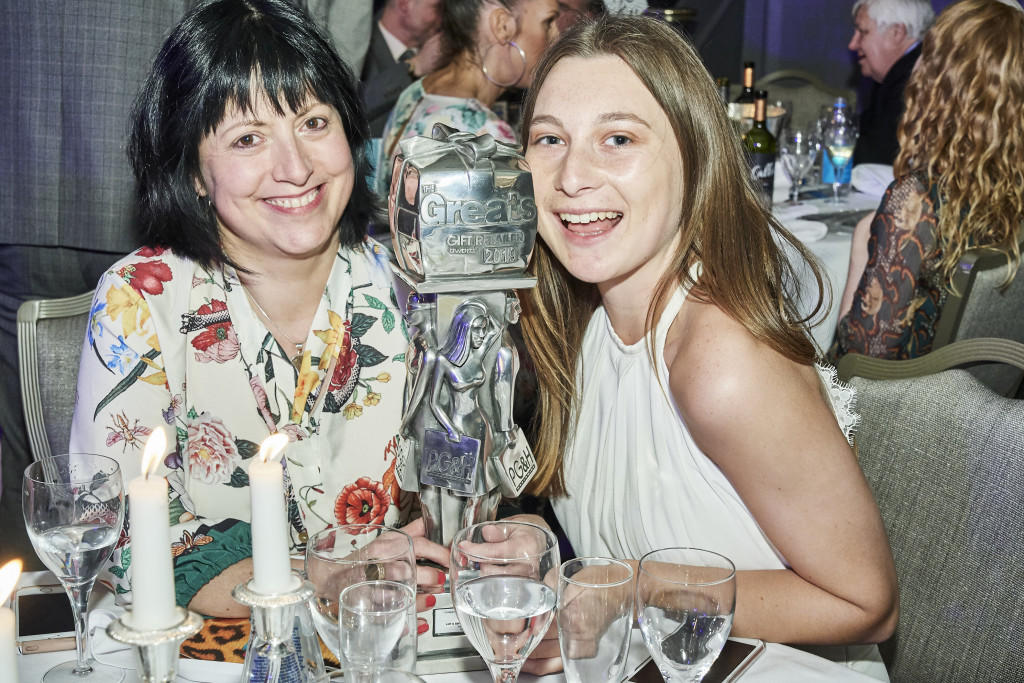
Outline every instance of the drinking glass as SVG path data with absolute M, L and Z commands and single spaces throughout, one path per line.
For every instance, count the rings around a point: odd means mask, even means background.
M 314 535 L 308 540 L 305 561 L 305 571 L 315 590 L 313 616 L 318 633 L 332 653 L 340 660 L 339 597 L 343 590 L 352 585 L 370 580 L 385 580 L 405 585 L 415 594 L 416 588 L 416 564 L 412 539 L 404 532 L 387 526 L 364 524 L 350 524 L 324 530 Z M 396 664 L 401 668 L 412 668 L 416 652 L 414 647 L 404 660 Z M 415 603 L 410 609 L 410 616 L 415 621 Z
M 557 594 L 556 617 L 565 676 L 569 683 L 618 683 L 623 680 L 633 618 L 633 571 L 629 565 L 619 560 L 596 557 L 581 557 L 566 562 L 561 567 Z
M 353 584 L 342 590 L 339 600 L 340 620 L 340 658 L 345 680 L 351 683 L 376 683 L 384 670 L 393 669 L 415 659 L 416 639 L 415 593 L 407 584 L 384 580 L 373 580 Z
M 77 659 L 52 668 L 43 677 L 44 683 L 83 681 L 90 683 L 115 683 L 123 679 L 123 669 L 97 663 L 88 656 L 86 621 L 89 597 L 96 578 L 118 541 L 124 521 L 124 496 L 122 478 L 118 464 L 114 459 L 99 455 L 73 453 L 47 457 L 29 466 L 25 471 L 23 481 L 23 513 L 29 537 L 37 554 L 63 585 L 71 600 L 75 623 Z
M 858 136 L 858 128 L 853 122 L 834 122 L 825 131 L 824 145 L 834 172 L 833 185 L 833 198 L 825 201 L 832 204 L 842 204 L 846 201 L 840 198 L 839 191 L 841 183 L 840 179 L 852 156 Z
M 458 532 L 452 541 L 450 576 L 452 597 L 459 621 L 467 637 L 487 664 L 495 683 L 515 683 L 523 663 L 548 630 L 554 615 L 559 552 L 556 538 L 549 530 L 526 522 L 497 521 L 476 524 Z
M 705 676 L 724 646 L 730 632 L 735 606 L 735 568 L 732 562 L 720 554 L 696 548 L 668 548 L 643 555 L 637 571 L 636 599 L 640 629 L 646 645 L 667 683 L 679 682 L 698 683 Z
M 799 205 L 799 190 L 807 173 L 814 165 L 820 144 L 812 132 L 800 129 L 783 130 L 778 141 L 778 147 L 783 166 L 791 181 L 790 196 L 787 204 L 792 205 Z

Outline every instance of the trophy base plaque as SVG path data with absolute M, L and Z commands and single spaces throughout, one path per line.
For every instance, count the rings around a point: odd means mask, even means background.
M 431 610 L 419 614 L 427 620 L 428 630 L 417 637 L 417 657 L 415 671 L 418 675 L 486 670 L 487 666 L 465 635 L 459 622 L 446 582 L 445 592 L 435 595 L 437 602 Z

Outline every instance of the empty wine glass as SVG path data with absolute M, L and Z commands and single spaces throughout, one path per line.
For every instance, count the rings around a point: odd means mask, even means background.
M 365 524 L 351 524 L 328 529 L 315 534 L 308 540 L 305 561 L 305 571 L 315 590 L 313 616 L 317 630 L 326 645 L 340 661 L 339 609 L 339 597 L 342 591 L 351 585 L 370 580 L 386 580 L 406 585 L 414 594 L 416 590 L 415 563 L 412 539 L 403 531 L 386 526 Z M 399 668 L 412 668 L 416 652 L 412 651 L 404 661 L 396 663 Z M 409 612 L 415 621 L 415 604 Z
M 569 683 L 618 683 L 623 680 L 633 619 L 633 571 L 629 565 L 619 560 L 596 557 L 582 557 L 565 562 L 561 567 L 557 596 L 556 617 L 565 676 Z
M 832 204 L 841 204 L 846 202 L 839 195 L 843 172 L 850 161 L 855 147 L 859 132 L 857 126 L 850 122 L 833 122 L 825 131 L 824 145 L 834 172 L 833 185 L 833 198 L 827 201 Z
M 559 552 L 556 537 L 548 530 L 526 522 L 496 521 L 473 525 L 456 533 L 451 546 L 450 581 L 453 601 L 459 621 L 467 637 L 488 665 L 495 683 L 515 683 L 524 661 L 541 640 L 550 626 L 554 613 Z
M 25 471 L 23 481 L 23 513 L 29 537 L 37 554 L 63 585 L 71 600 L 75 622 L 77 659 L 49 669 L 43 678 L 44 683 L 83 681 L 90 683 L 115 683 L 123 679 L 123 669 L 97 663 L 87 656 L 88 648 L 86 621 L 89 597 L 96 578 L 120 537 L 124 516 L 124 497 L 121 473 L 117 461 L 106 456 L 76 453 L 51 456 L 30 465 Z
M 778 150 L 785 170 L 791 181 L 790 195 L 788 205 L 799 205 L 799 190 L 807 173 L 814 165 L 820 144 L 812 132 L 799 129 L 783 130 L 778 141 Z
M 710 551 L 693 548 L 668 548 L 643 555 L 637 571 L 636 598 L 639 625 L 646 645 L 667 683 L 677 682 L 698 683 L 705 676 L 724 646 L 730 631 L 734 613 L 736 590 L 734 565 L 728 558 Z
M 339 597 L 340 657 L 345 680 L 351 683 L 377 683 L 382 671 L 409 664 L 410 659 L 415 660 L 416 638 L 415 593 L 407 584 L 384 580 L 373 580 L 353 584 L 343 590 Z

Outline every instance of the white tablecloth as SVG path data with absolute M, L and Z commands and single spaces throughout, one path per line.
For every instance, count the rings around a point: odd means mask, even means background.
M 769 643 L 764 652 L 742 676 L 743 683 L 805 683 L 830 682 L 869 683 L 875 680 L 825 659 L 779 644 Z M 200 683 L 239 683 L 242 665 L 184 659 L 179 661 L 178 680 Z M 18 656 L 20 683 L 38 683 L 47 670 L 57 664 L 75 659 L 73 651 Z M 492 683 L 487 671 L 425 675 L 427 683 Z M 92 607 L 97 625 L 108 623 L 112 615 L 118 614 L 123 610 L 113 605 L 113 596 L 99 588 Z M 626 671 L 634 671 L 646 660 L 647 654 L 637 629 L 634 629 Z M 99 660 L 107 663 L 133 667 L 132 654 L 128 650 L 100 655 Z M 20 586 L 54 582 L 49 572 L 36 572 L 21 576 Z M 519 680 L 523 683 L 560 683 L 566 681 L 562 674 L 538 677 L 523 673 Z M 94 633 L 93 644 L 98 651 L 111 644 L 100 628 Z M 133 683 L 139 680 L 137 672 L 128 668 L 125 679 L 126 683 Z

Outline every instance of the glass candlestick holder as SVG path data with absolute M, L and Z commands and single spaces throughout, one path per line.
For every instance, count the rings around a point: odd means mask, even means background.
M 203 619 L 197 614 L 177 606 L 174 613 L 181 618 L 173 627 L 160 630 L 137 630 L 130 624 L 130 611 L 108 625 L 107 633 L 114 640 L 131 646 L 135 648 L 142 683 L 169 683 L 175 679 L 180 648 L 183 641 L 197 633 L 203 627 Z
M 245 656 L 242 681 L 248 683 L 316 683 L 326 675 L 322 654 L 312 618 L 310 603 L 315 594 L 314 586 L 307 580 L 300 579 L 298 586 L 290 591 L 274 594 L 258 593 L 251 588 L 251 581 L 238 586 L 231 592 L 234 599 L 250 608 L 252 629 Z

